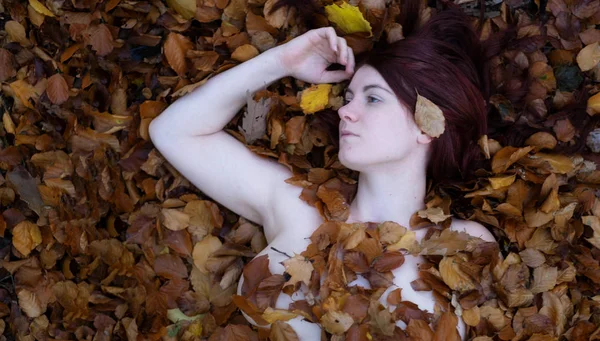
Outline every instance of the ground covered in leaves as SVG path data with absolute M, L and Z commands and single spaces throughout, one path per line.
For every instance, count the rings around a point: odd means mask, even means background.
M 342 105 L 341 84 L 311 85 L 287 78 L 248 98 L 248 104 L 226 129 L 255 152 L 274 158 L 295 172 L 289 182 L 305 188 L 302 195 L 327 221 L 314 233 L 311 246 L 303 255 L 290 258 L 286 276 L 268 274 L 262 257 L 245 266 L 266 244 L 261 228 L 227 210 L 196 189 L 161 157 L 148 138 L 148 123 L 172 102 L 203 84 L 208 78 L 312 28 L 332 25 L 357 53 L 371 49 L 376 38 L 402 39 L 401 28 L 393 21 L 399 11 L 396 1 L 315 2 L 316 6 L 285 7 L 271 12 L 276 0 L 196 0 L 138 1 L 114 0 L 1 0 L 0 5 L 0 68 L 2 120 L 0 124 L 0 333 L 5 340 L 82 340 L 137 339 L 220 340 L 295 339 L 284 321 L 299 315 L 321 323 L 328 338 L 339 340 L 401 339 L 446 340 L 458 314 L 469 324 L 469 335 L 480 340 L 600 340 L 600 203 L 598 199 L 600 136 L 600 2 L 593 0 L 507 0 L 485 15 L 482 39 L 508 27 L 516 28 L 514 40 L 493 61 L 491 72 L 495 93 L 491 100 L 490 133 L 478 142 L 489 163 L 473 181 L 430 189 L 427 210 L 415 215 L 411 228 L 433 222 L 447 228 L 449 214 L 483 223 L 495 236 L 499 243 L 484 243 L 447 230 L 431 230 L 427 240 L 416 244 L 409 228 L 390 222 L 379 224 L 343 224 L 356 184 L 356 175 L 337 162 L 337 109 Z M 432 290 L 443 311 L 425 313 L 403 300 L 399 289 L 387 298 L 396 309 L 391 314 L 373 302 L 380 289 L 390 284 L 390 269 L 402 264 L 405 252 L 424 255 L 429 262 L 412 285 L 415 290 Z M 314 270 L 330 272 L 323 303 L 299 301 L 287 312 L 272 309 L 274 294 L 317 280 Z M 372 292 L 348 291 L 341 280 L 361 273 L 375 286 Z M 271 330 L 251 328 L 239 309 L 273 324 Z M 243 296 L 235 295 L 239 276 L 246 275 Z M 406 334 L 392 324 L 396 318 L 408 323 Z M 424 20 L 436 10 L 430 7 L 422 13 Z M 343 258 L 334 257 L 339 248 L 347 251 Z

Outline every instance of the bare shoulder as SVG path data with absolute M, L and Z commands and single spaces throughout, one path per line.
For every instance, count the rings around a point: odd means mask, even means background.
M 453 230 L 465 232 L 473 236 L 478 237 L 486 241 L 491 242 L 497 242 L 493 235 L 486 227 L 479 223 L 474 221 L 465 220 L 453 218 L 452 223 L 450 228 Z

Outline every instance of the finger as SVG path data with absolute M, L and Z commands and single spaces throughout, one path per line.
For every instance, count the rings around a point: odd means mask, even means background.
M 340 37 L 338 40 L 339 42 L 339 50 L 338 48 L 339 52 L 340 50 L 339 57 L 340 64 L 344 65 L 347 64 L 348 58 L 347 43 L 345 39 Z
M 335 71 L 328 71 L 325 73 L 320 81 L 320 83 L 336 83 L 350 78 L 351 77 L 349 74 L 342 70 L 339 70 Z
M 348 47 L 348 62 L 346 65 L 346 71 L 349 73 L 354 73 L 355 63 L 355 58 L 354 53 L 351 47 Z
M 330 46 L 333 51 L 337 53 L 339 51 L 337 47 L 337 38 L 338 38 L 334 28 L 332 27 L 327 27 L 325 32 L 329 40 Z

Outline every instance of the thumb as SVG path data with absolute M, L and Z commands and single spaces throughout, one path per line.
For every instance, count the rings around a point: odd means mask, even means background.
M 343 70 L 337 70 L 335 71 L 326 71 L 324 75 L 322 76 L 321 81 L 324 83 L 335 83 L 340 82 L 344 80 L 349 79 L 353 76 L 349 73 Z

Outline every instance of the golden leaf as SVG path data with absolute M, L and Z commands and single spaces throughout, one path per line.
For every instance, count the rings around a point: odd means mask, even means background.
M 13 231 L 13 235 L 12 242 L 14 247 L 21 253 L 25 256 L 28 256 L 32 250 L 42 243 L 42 239 L 41 232 L 38 226 L 30 221 L 24 220 L 18 224 L 14 227 Z
M 501 177 L 497 177 L 489 178 L 490 183 L 493 189 L 497 189 L 508 186 L 512 185 L 516 178 L 516 174 L 514 174 L 510 176 Z
M 587 113 L 591 115 L 597 114 L 600 113 L 600 92 L 599 92 L 589 98 L 587 102 Z
M 422 249 L 416 239 L 416 233 L 413 231 L 407 231 L 398 242 L 395 243 L 388 246 L 387 249 L 389 251 L 397 251 L 403 249 L 407 250 L 410 253 L 414 255 L 419 253 Z
M 547 132 L 537 132 L 529 137 L 525 142 L 525 144 L 531 146 L 535 147 L 539 150 L 540 149 L 552 149 L 556 146 L 557 142 L 556 138 L 551 134 Z
M 429 136 L 438 138 L 445 131 L 445 119 L 442 110 L 435 104 L 428 99 L 417 93 L 417 101 L 415 109 L 415 121 L 418 127 Z
M 191 41 L 186 37 L 177 33 L 170 32 L 164 44 L 164 53 L 166 57 L 167 61 L 171 67 L 179 76 L 183 76 L 187 72 L 186 53 L 187 51 L 192 49 L 193 45 Z
M 190 220 L 190 216 L 182 211 L 175 209 L 168 209 L 164 208 L 161 210 L 164 226 L 173 231 L 179 231 L 184 229 L 188 227 Z
M 19 101 L 25 106 L 29 108 L 34 109 L 33 105 L 30 103 L 29 99 L 32 98 L 36 100 L 39 96 L 36 91 L 34 87 L 30 85 L 27 81 L 23 80 L 17 80 L 11 83 L 10 82 L 10 87 L 14 92 Z
M 250 44 L 245 44 L 241 46 L 240 46 L 235 49 L 231 55 L 231 58 L 235 60 L 240 62 L 244 62 L 253 58 L 259 55 L 259 50 L 258 52 L 257 48 Z
M 208 259 L 215 251 L 221 248 L 222 244 L 220 240 L 216 237 L 211 235 L 207 235 L 203 240 L 195 244 L 192 255 L 194 263 L 198 269 L 203 273 L 209 273 L 205 266 Z
M 372 35 L 372 29 L 370 23 L 366 20 L 364 18 L 358 7 L 349 4 L 345 2 L 341 6 L 334 4 L 325 6 L 326 15 L 328 20 L 336 25 L 339 30 L 345 34 L 349 34 L 357 32 L 368 32 L 370 38 Z
M 587 46 L 580 50 L 576 58 L 577 62 L 579 66 L 582 71 L 588 71 L 597 66 L 600 61 L 600 46 L 598 42 L 594 42 L 594 43 Z
M 194 18 L 196 12 L 197 4 L 196 0 L 167 0 L 167 5 L 178 13 L 187 20 Z
M 477 289 L 471 278 L 460 269 L 459 264 L 456 257 L 452 256 L 449 256 L 442 259 L 439 264 L 439 269 L 441 276 L 443 280 L 452 290 L 456 290 L 461 292 Z
M 270 307 L 267 307 L 263 313 L 262 317 L 270 324 L 276 321 L 287 321 L 296 317 L 298 314 L 291 312 L 287 310 L 279 309 L 274 309 Z
M 43 14 L 43 15 L 51 17 L 55 17 L 55 15 L 43 4 L 40 1 L 36 0 L 29 0 L 29 4 L 39 13 Z
M 480 315 L 479 307 L 477 306 L 472 307 L 474 308 L 463 310 L 462 315 L 462 317 L 465 323 L 470 326 L 476 326 L 479 324 L 481 316 Z
M 407 232 L 407 228 L 395 222 L 391 221 L 386 221 L 378 226 L 381 244 L 382 243 L 385 245 L 393 244 L 399 241 Z
M 59 105 L 65 102 L 69 97 L 69 88 L 67 83 L 62 75 L 57 73 L 52 76 L 48 79 L 48 84 L 46 89 L 46 93 L 51 102 L 55 104 Z
M 27 47 L 31 45 L 31 42 L 27 39 L 26 32 L 24 26 L 20 23 L 14 20 L 10 20 L 5 23 L 4 29 L 8 35 L 9 41 L 17 42 L 24 47 Z
M 302 255 L 295 255 L 295 256 L 282 262 L 285 268 L 285 272 L 289 274 L 291 277 L 283 286 L 294 285 L 298 282 L 302 282 L 309 286 L 311 276 L 314 269 L 312 263 Z
M 530 152 L 534 148 L 529 146 L 523 148 L 519 148 L 508 146 L 499 150 L 494 156 L 492 160 L 492 171 L 496 174 L 501 173 L 505 171 L 514 163 Z
M 269 340 L 276 341 L 298 341 L 299 339 L 297 334 L 295 330 L 288 324 L 284 322 L 280 321 L 276 321 L 271 327 L 269 336 Z
M 332 84 L 317 84 L 319 85 L 314 85 L 309 88 L 302 91 L 300 105 L 302 109 L 304 114 L 313 114 L 326 108 L 329 100 L 329 94 L 332 88 Z

